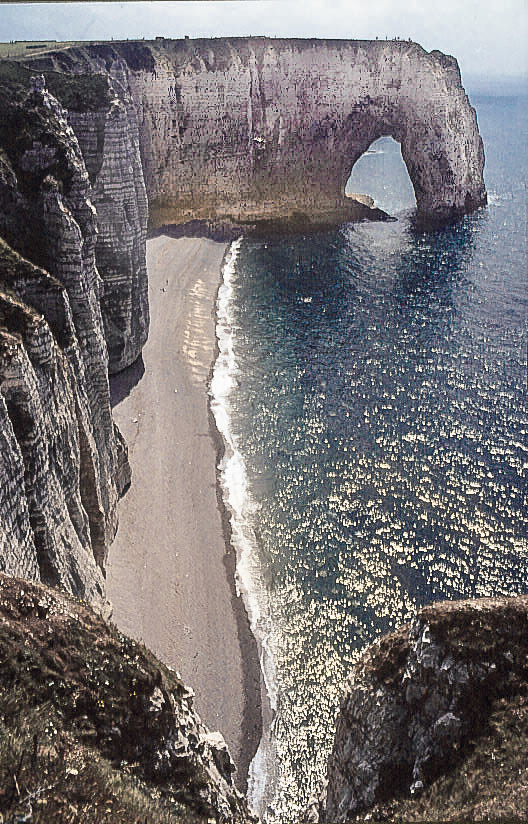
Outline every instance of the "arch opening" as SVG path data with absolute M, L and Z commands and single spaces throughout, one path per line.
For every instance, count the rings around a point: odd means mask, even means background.
M 345 194 L 349 196 L 354 193 L 364 194 L 374 199 L 374 205 L 392 215 L 416 209 L 416 202 L 415 191 L 406 165 L 401 153 L 401 144 L 389 135 L 385 135 L 372 142 L 369 147 L 354 164 L 345 186 Z

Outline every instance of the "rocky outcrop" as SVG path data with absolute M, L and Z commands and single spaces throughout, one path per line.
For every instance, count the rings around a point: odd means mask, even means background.
M 37 76 L 29 96 L 23 97 L 19 87 L 9 89 L 0 100 L 2 123 L 0 135 L 0 234 L 6 239 L 0 242 L 0 413 L 3 419 L 2 444 L 3 479 L 0 508 L 0 569 L 14 575 L 37 578 L 95 602 L 104 603 L 104 562 L 117 525 L 117 499 L 130 478 L 125 447 L 111 417 L 108 380 L 108 360 L 100 307 L 102 284 L 95 264 L 96 220 L 86 168 L 76 139 L 60 105 Z
M 43 586 L 0 576 L 0 654 L 3 662 L 0 683 L 0 814 L 8 820 L 132 822 L 256 822 L 232 782 L 234 767 L 221 734 L 206 730 L 193 708 L 193 694 L 177 676 L 140 645 L 110 627 L 88 607 Z M 41 814 L 33 820 L 32 803 Z
M 88 173 L 90 185 L 90 202 L 97 212 L 97 233 L 95 239 L 95 259 L 99 275 L 104 285 L 99 294 L 108 354 L 108 366 L 110 373 L 121 371 L 137 359 L 148 336 L 149 318 L 145 244 L 148 215 L 148 206 L 142 168 L 136 110 L 128 90 L 127 77 L 128 68 L 123 60 L 116 60 L 107 73 L 104 61 L 96 60 L 84 68 L 92 74 L 78 74 L 83 66 L 68 64 L 69 73 L 46 72 L 46 81 L 50 89 L 65 107 L 64 114 L 74 130 Z M 0 62 L 0 87 L 7 79 L 7 88 L 22 87 L 28 89 L 32 72 L 16 63 Z
M 347 694 L 342 703 L 338 719 L 334 745 L 328 764 L 327 783 L 318 810 L 312 809 L 311 819 L 340 823 L 401 796 L 420 796 L 437 777 L 454 769 L 461 772 L 464 761 L 480 738 L 489 732 L 492 715 L 507 706 L 519 730 L 526 721 L 526 696 L 528 685 L 528 595 L 516 598 L 486 599 L 436 604 L 421 609 L 412 623 L 393 634 L 386 636 L 369 648 L 353 669 Z M 467 820 L 489 820 L 488 813 L 496 820 L 502 810 L 509 810 L 508 820 L 520 820 L 511 812 L 525 806 L 526 790 L 522 782 L 509 788 L 516 797 L 513 807 L 505 805 L 506 786 L 502 778 L 492 786 L 491 767 L 481 762 L 470 770 L 465 766 L 465 789 L 457 812 L 474 796 L 478 802 Z M 490 761 L 493 768 L 495 749 L 502 764 L 509 758 L 500 734 L 495 736 Z M 407 806 L 401 820 L 429 820 L 426 805 L 416 817 Z M 452 820 L 446 804 L 433 820 Z M 482 802 L 488 790 L 495 793 L 495 800 L 487 808 Z M 525 773 L 525 759 L 508 781 Z M 447 799 L 455 793 L 453 783 L 445 792 Z M 394 820 L 388 815 L 380 815 L 381 820 Z M 437 804 L 440 794 L 437 790 L 435 800 Z M 475 812 L 480 803 L 480 816 Z
M 118 77 L 133 99 L 138 120 L 141 151 L 152 226 L 194 219 L 232 219 L 238 223 L 289 218 L 303 214 L 309 220 L 344 220 L 350 207 L 343 192 L 352 166 L 378 136 L 391 135 L 402 144 L 402 153 L 414 186 L 419 214 L 425 218 L 448 219 L 472 210 L 486 202 L 483 174 L 484 156 L 476 116 L 463 89 L 456 60 L 437 51 L 427 53 L 416 43 L 400 41 L 338 41 L 253 38 L 219 39 L 210 40 L 158 41 L 154 43 L 99 44 L 37 58 L 38 66 L 71 71 L 104 71 Z

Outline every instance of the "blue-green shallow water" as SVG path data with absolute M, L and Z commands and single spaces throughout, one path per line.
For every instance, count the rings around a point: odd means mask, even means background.
M 224 491 L 235 514 L 235 538 L 241 558 L 241 580 L 256 629 L 267 651 L 267 680 L 275 706 L 273 767 L 262 752 L 256 762 L 251 793 L 270 820 L 294 821 L 325 769 L 339 699 L 350 665 L 367 642 L 407 620 L 416 606 L 438 599 L 528 592 L 526 325 L 528 314 L 526 259 L 527 99 L 479 96 L 474 98 L 487 157 L 486 180 L 491 205 L 449 227 L 426 234 L 413 230 L 412 213 L 402 213 L 396 223 L 346 226 L 334 231 L 285 239 L 243 240 L 234 250 L 219 311 L 219 337 L 225 360 L 217 368 L 217 400 L 232 447 L 230 465 L 224 467 Z M 402 167 L 396 144 L 381 140 L 382 166 L 371 167 L 375 154 L 364 157 L 350 188 L 370 192 L 384 208 L 399 210 L 409 199 L 398 179 Z

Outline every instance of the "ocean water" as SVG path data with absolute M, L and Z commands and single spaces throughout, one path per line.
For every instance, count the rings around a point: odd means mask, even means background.
M 219 355 L 211 385 L 212 407 L 226 444 L 221 483 L 233 524 L 233 540 L 238 556 L 238 579 L 260 647 L 267 688 L 274 714 L 270 737 L 264 740 L 251 770 L 249 799 L 267 821 L 294 822 L 325 771 L 339 701 L 352 662 L 375 637 L 400 625 L 421 605 L 434 600 L 528 592 L 528 432 L 526 342 L 528 308 L 526 231 L 528 100 L 505 92 L 472 95 L 485 145 L 488 206 L 448 227 L 427 233 L 414 229 L 413 193 L 397 144 L 387 137 L 378 141 L 356 166 L 347 189 L 370 193 L 378 204 L 398 217 L 397 222 L 353 225 L 313 235 L 235 241 L 228 252 L 218 304 Z

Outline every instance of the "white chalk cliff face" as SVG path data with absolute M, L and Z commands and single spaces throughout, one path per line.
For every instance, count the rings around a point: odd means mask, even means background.
M 112 420 L 108 384 L 108 359 L 99 300 L 103 287 L 95 264 L 96 218 L 90 199 L 89 177 L 74 133 L 66 122 L 64 110 L 38 80 L 21 107 L 15 104 L 3 111 L 5 148 L 0 155 L 0 233 L 8 242 L 0 239 L 0 395 L 2 484 L 0 488 L 0 571 L 42 581 L 103 605 L 105 600 L 103 571 L 108 549 L 117 528 L 117 498 L 130 478 L 125 446 Z
M 436 51 L 427 54 L 417 43 L 398 41 L 271 40 L 263 37 L 207 40 L 159 41 L 152 45 L 127 43 L 72 49 L 67 57 L 58 52 L 46 62 L 58 68 L 74 65 L 76 71 L 107 71 L 122 82 L 132 97 L 137 115 L 145 181 L 149 200 L 151 226 L 193 218 L 232 218 L 243 221 L 284 217 L 298 213 L 321 216 L 343 209 L 345 184 L 354 163 L 376 138 L 389 134 L 402 143 L 402 153 L 415 189 L 418 211 L 423 217 L 447 219 L 474 209 L 487 200 L 482 177 L 484 157 L 475 114 L 462 87 L 457 60 Z
M 352 165 L 376 138 L 389 133 L 399 141 L 415 190 L 419 214 L 427 218 L 451 218 L 484 204 L 483 151 L 475 114 L 464 92 L 455 59 L 407 42 L 240 39 L 107 43 L 52 52 L 29 62 L 45 71 L 68 112 L 38 82 L 29 97 L 14 104 L 8 94 L 2 101 L 0 169 L 0 234 L 8 244 L 2 247 L 3 317 L 0 388 L 0 413 L 4 419 L 3 437 L 5 535 L 16 536 L 17 556 L 5 550 L 0 569 L 35 577 L 92 598 L 104 591 L 101 571 L 115 530 L 117 495 L 129 479 L 124 445 L 111 420 L 107 373 L 125 368 L 139 356 L 149 328 L 145 243 L 147 227 L 195 219 L 243 222 L 290 218 L 341 222 L 351 207 L 343 192 Z M 22 85 L 29 84 L 29 71 L 15 63 Z
M 68 118 L 78 139 L 92 184 L 91 199 L 97 211 L 98 235 L 96 243 L 97 266 L 104 280 L 104 290 L 101 297 L 101 307 L 109 356 L 110 373 L 119 372 L 137 359 L 147 339 L 149 323 L 148 288 L 146 265 L 146 237 L 148 206 L 140 156 L 138 128 L 135 109 L 124 83 L 110 81 L 110 104 L 95 112 L 69 111 Z
M 147 227 L 196 219 L 245 222 L 306 216 L 308 220 L 340 221 L 347 213 L 344 188 L 353 164 L 377 137 L 390 134 L 399 141 L 416 194 L 418 213 L 426 219 L 450 219 L 485 204 L 482 141 L 454 59 L 406 42 L 303 41 L 256 39 L 107 44 L 68 49 L 30 61 L 52 79 L 68 113 L 37 77 L 30 94 L 0 90 L 0 572 L 55 586 L 105 608 L 104 564 L 117 524 L 117 500 L 130 479 L 125 446 L 112 420 L 107 371 L 119 371 L 136 360 L 147 337 L 149 324 L 145 243 Z M 398 793 L 421 790 L 443 771 L 454 745 L 458 749 L 489 716 L 486 696 L 526 695 L 526 597 L 512 606 L 508 601 L 424 608 L 412 626 L 375 645 L 358 663 L 341 710 L 325 789 L 311 810 L 313 820 L 343 821 Z M 169 734 L 159 767 L 205 752 L 218 818 L 246 820 L 245 808 L 230 786 L 230 765 L 220 740 L 205 736 L 192 715 L 188 731 Z M 21 86 L 28 89 L 28 73 L 15 63 Z M 154 715 L 164 704 L 155 689 Z
M 418 44 L 399 42 L 313 41 L 237 40 L 168 43 L 164 54 L 157 59 L 155 73 L 131 72 L 130 83 L 138 105 L 145 173 L 153 224 L 191 216 L 232 216 L 238 220 L 284 217 L 299 212 L 316 216 L 342 209 L 345 183 L 355 162 L 378 136 L 391 135 L 402 144 L 402 153 L 415 189 L 418 211 L 425 217 L 446 219 L 471 210 L 486 201 L 482 175 L 484 156 L 475 114 L 463 90 L 456 60 L 436 52 L 428 54 Z

